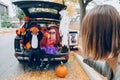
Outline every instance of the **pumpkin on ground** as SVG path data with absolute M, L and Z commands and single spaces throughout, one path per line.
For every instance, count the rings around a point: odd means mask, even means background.
M 64 78 L 67 74 L 68 71 L 66 66 L 63 65 L 63 61 L 61 64 L 57 66 L 55 72 L 56 70 L 56 75 L 59 77 Z

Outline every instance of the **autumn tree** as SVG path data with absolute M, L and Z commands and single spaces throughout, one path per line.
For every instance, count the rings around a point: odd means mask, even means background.
M 82 21 L 84 16 L 85 16 L 86 12 L 86 8 L 89 2 L 90 2 L 94 0 L 54 0 L 54 1 L 59 3 L 64 4 L 69 1 L 70 3 L 70 1 L 74 3 L 79 3 L 80 9 L 80 25 Z
M 6 28 L 12 27 L 12 25 L 10 21 L 10 19 L 8 15 L 9 14 L 3 14 L 2 17 L 2 22 L 1 23 L 2 27 L 8 27 Z
M 22 10 L 16 7 L 16 17 L 21 21 L 25 15 Z
M 67 11 L 71 13 L 68 13 L 69 17 L 73 17 L 76 13 L 76 10 L 74 6 L 75 4 L 75 2 L 68 0 L 53 0 L 53 2 L 54 2 L 66 5 L 67 7 Z M 77 0 L 73 0 L 75 1 Z M 68 2 L 68 3 L 67 4 L 67 2 Z

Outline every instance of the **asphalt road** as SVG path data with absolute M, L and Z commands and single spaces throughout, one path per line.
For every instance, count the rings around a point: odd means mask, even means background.
M 19 64 L 19 63 L 14 56 L 14 40 L 15 34 L 9 34 L 11 35 L 5 34 L 4 35 L 0 35 L 0 80 L 11 80 L 12 77 L 16 77 L 17 76 L 23 72 L 23 68 L 22 65 Z

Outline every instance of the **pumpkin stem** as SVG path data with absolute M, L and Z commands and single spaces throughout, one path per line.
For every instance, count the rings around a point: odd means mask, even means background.
M 63 62 L 61 60 L 61 65 L 63 65 Z

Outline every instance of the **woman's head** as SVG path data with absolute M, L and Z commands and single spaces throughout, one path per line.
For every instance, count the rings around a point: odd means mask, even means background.
M 118 36 L 119 32 L 120 28 L 119 29 L 120 25 L 120 18 L 119 14 L 115 8 L 109 5 L 99 5 L 94 8 L 87 14 L 86 15 L 83 20 L 81 30 L 81 34 L 82 38 L 83 48 L 85 52 L 85 56 L 88 56 L 93 58 L 94 59 L 100 59 L 104 58 L 110 54 L 114 55 L 113 56 L 117 55 L 118 46 L 119 38 L 118 40 L 119 34 Z

